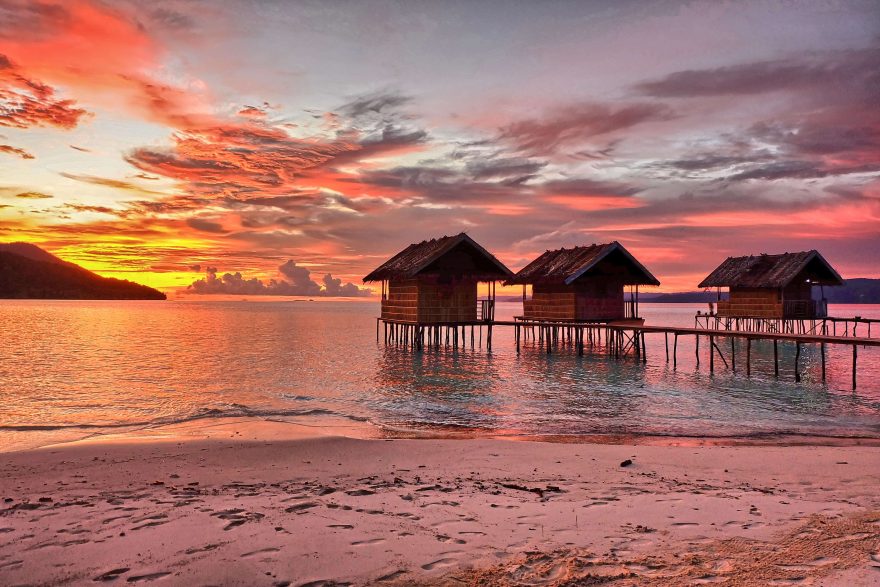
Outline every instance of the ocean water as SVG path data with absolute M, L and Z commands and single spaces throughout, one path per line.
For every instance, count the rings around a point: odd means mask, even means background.
M 859 348 L 858 391 L 851 391 L 851 348 L 830 346 L 827 353 L 828 382 L 821 383 L 818 347 L 804 345 L 801 357 L 802 382 L 794 383 L 794 344 L 780 344 L 780 378 L 773 376 L 772 344 L 753 343 L 752 377 L 746 378 L 742 357 L 734 374 L 717 359 L 715 375 L 709 375 L 706 339 L 701 343 L 701 366 L 696 365 L 693 337 L 680 337 L 677 370 L 666 362 L 663 335 L 647 335 L 647 365 L 634 360 L 612 361 L 599 349 L 580 358 L 571 348 L 548 355 L 529 342 L 517 356 L 511 328 L 495 328 L 492 353 L 484 349 L 412 351 L 376 343 L 376 301 L 206 301 L 196 300 L 159 302 L 0 300 L 0 450 L 14 450 L 94 435 L 189 421 L 208 423 L 227 416 L 253 416 L 319 425 L 330 420 L 363 422 L 391 435 L 406 432 L 537 437 L 594 435 L 733 436 L 798 435 L 880 437 L 880 348 Z M 699 304 L 641 304 L 648 324 L 691 326 Z M 880 306 L 832 306 L 831 315 L 880 318 Z M 519 303 L 500 303 L 496 316 L 502 320 L 519 311 Z M 721 348 L 729 355 L 728 341 Z

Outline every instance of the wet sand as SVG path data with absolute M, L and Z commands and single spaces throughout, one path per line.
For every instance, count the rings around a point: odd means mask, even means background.
M 316 431 L 284 425 L 284 434 L 254 434 L 245 426 L 232 424 L 216 429 L 209 439 L 164 435 L 110 439 L 0 455 L 0 584 L 301 585 L 554 585 L 599 583 L 610 585 L 877 585 L 880 581 L 880 448 L 869 446 L 666 446 L 546 443 L 499 440 L 390 440 L 316 436 Z

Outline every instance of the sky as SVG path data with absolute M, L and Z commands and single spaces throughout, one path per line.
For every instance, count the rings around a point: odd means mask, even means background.
M 104 275 L 129 279 L 165 290 L 196 293 L 363 294 L 362 276 L 410 243 L 465 231 L 515 271 L 547 249 L 619 240 L 662 281 L 659 291 L 689 291 L 727 256 L 817 249 L 846 277 L 880 277 L 880 9 L 874 0 L 589 2 L 400 1 L 0 0 L 0 241 L 29 241 Z

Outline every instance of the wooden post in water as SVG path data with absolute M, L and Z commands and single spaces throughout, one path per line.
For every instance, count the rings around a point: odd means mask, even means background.
M 735 337 L 731 336 L 731 367 L 733 372 L 737 371 L 736 370 L 735 353 Z
M 675 333 L 674 336 L 673 357 L 673 366 L 674 370 L 677 369 L 677 347 L 678 333 Z
M 826 367 L 825 346 L 824 342 L 820 344 L 821 362 L 821 373 L 822 381 L 825 382 L 826 380 Z
M 796 342 L 796 351 L 794 368 L 795 370 L 795 381 L 800 383 L 801 379 L 799 369 L 799 363 L 801 344 L 800 342 Z
M 751 372 L 750 361 L 751 338 L 747 338 L 746 351 L 746 359 L 747 377 L 750 377 Z
M 714 350 L 715 346 L 714 341 L 714 337 L 710 335 L 709 337 L 710 355 L 710 374 L 714 374 Z
M 696 362 L 696 366 L 699 367 L 700 366 L 699 349 L 699 335 L 698 333 L 695 337 L 695 348 Z M 711 347 L 710 345 L 710 349 L 711 351 Z
M 774 352 L 774 373 L 776 378 L 780 377 L 779 376 L 778 357 L 778 340 L 774 338 L 773 342 Z
M 852 389 L 855 390 L 857 381 L 856 377 L 857 355 L 857 345 L 853 343 L 852 375 Z
M 669 353 L 668 336 L 668 332 L 664 332 L 666 358 L 666 360 L 667 364 L 669 361 Z

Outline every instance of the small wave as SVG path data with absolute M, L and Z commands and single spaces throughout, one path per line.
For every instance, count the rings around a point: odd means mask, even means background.
M 49 425 L 38 424 L 0 425 L 0 431 L 15 431 L 19 432 L 36 431 L 80 430 L 94 430 L 140 428 L 165 426 L 203 420 L 230 418 L 276 418 L 321 416 L 336 417 L 357 422 L 371 422 L 368 418 L 321 408 L 299 409 L 267 409 L 253 408 L 239 404 L 231 404 L 227 407 L 221 408 L 204 408 L 188 415 L 172 416 L 141 421 L 93 424 L 89 423 L 80 423 Z

